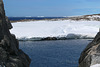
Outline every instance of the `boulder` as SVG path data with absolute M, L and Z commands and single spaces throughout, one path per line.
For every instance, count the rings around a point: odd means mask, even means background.
M 92 42 L 88 44 L 86 48 L 85 48 L 81 54 L 80 58 L 79 59 L 79 67 L 89 67 L 96 64 L 100 64 L 100 32 L 98 32 L 96 36 Z
M 11 30 L 12 26 L 10 22 L 6 16 L 5 17 L 5 12 L 4 7 L 3 0 L 0 0 L 0 67 L 29 67 L 31 61 L 27 54 L 26 54 L 21 50 L 19 49 L 19 45 L 18 41 L 15 36 L 16 35 L 11 34 L 9 30 L 10 28 Z

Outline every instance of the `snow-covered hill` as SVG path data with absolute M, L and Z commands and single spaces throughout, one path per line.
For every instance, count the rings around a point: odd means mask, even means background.
M 93 21 L 100 21 L 100 14 L 91 14 L 93 15 L 89 15 L 77 16 L 70 17 L 67 19 L 72 20 L 79 21 L 80 20 Z
M 41 38 L 54 37 L 58 38 L 58 39 L 63 37 L 66 38 L 76 38 L 74 39 L 81 38 L 91 38 L 95 37 L 96 33 L 99 31 L 100 25 L 100 21 L 88 21 L 84 20 L 86 21 L 80 20 L 82 21 L 68 20 L 58 20 L 54 21 L 50 20 L 52 21 L 48 20 L 50 21 L 46 20 L 42 20 L 40 21 L 32 21 L 22 22 L 12 23 L 13 26 L 13 30 L 12 28 L 11 32 L 16 35 L 19 40 L 41 40 Z

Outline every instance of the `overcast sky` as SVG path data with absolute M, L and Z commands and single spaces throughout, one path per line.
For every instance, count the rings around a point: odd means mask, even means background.
M 69 16 L 80 15 L 95 14 L 100 13 L 100 0 L 4 0 L 5 8 L 7 17 L 8 16 L 43 16 L 50 17 L 54 16 L 52 17 L 56 16 L 54 17 L 61 16 Z

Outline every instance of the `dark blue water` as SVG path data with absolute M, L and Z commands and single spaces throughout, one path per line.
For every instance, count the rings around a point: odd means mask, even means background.
M 14 21 L 23 20 L 28 19 L 32 20 L 31 19 L 37 20 L 50 19 L 55 19 L 66 18 L 64 17 L 9 17 L 8 16 L 9 20 Z
M 92 42 L 89 40 L 80 39 L 78 40 L 64 40 L 48 41 L 35 41 L 31 42 L 33 41 L 20 42 L 20 48 L 30 56 L 31 60 L 32 60 L 31 65 L 30 67 L 77 67 L 78 65 L 78 61 L 80 54 L 82 51 L 86 46 L 89 42 Z

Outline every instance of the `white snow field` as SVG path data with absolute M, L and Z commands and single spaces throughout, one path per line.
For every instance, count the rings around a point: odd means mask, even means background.
M 89 67 L 100 67 L 100 64 L 96 64 L 91 66 Z
M 38 38 L 53 37 L 59 37 L 74 38 L 91 38 L 96 37 L 94 36 L 98 33 L 96 32 L 99 32 L 100 25 L 100 21 L 81 21 L 65 20 L 59 20 L 55 21 L 49 20 L 50 21 L 46 20 L 43 20 L 39 21 L 20 22 L 12 23 L 13 27 L 14 28 L 10 30 L 11 32 L 12 33 L 16 35 L 19 40 L 33 40 L 31 39 L 35 40 L 33 39 Z

